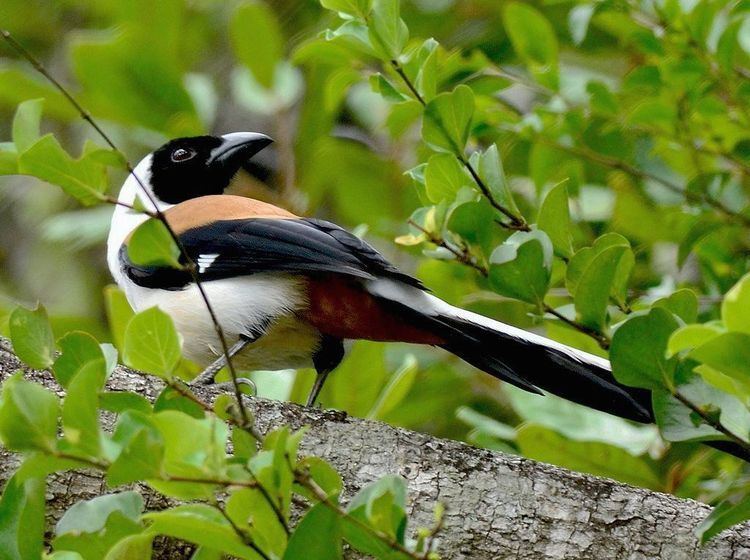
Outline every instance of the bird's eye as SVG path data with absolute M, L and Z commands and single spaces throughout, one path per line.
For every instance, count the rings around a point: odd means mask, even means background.
M 191 149 L 181 148 L 177 148 L 172 152 L 171 157 L 172 162 L 182 162 L 188 160 L 192 158 L 196 155 L 195 151 Z

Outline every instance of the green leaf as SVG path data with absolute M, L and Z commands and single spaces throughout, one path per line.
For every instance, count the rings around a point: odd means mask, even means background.
M 669 310 L 676 315 L 686 323 L 692 323 L 697 320 L 698 310 L 698 299 L 694 291 L 690 289 L 680 289 L 673 293 L 668 297 L 662 298 L 653 303 L 652 307 L 663 307 Z
M 606 325 L 607 307 L 621 259 L 628 248 L 621 246 L 612 246 L 602 251 L 592 258 L 581 276 L 574 298 L 575 306 L 581 323 L 585 326 L 598 332 L 602 331 Z
M 469 244 L 478 247 L 477 256 L 480 261 L 482 259 L 478 256 L 492 251 L 496 242 L 496 233 L 497 227 L 494 221 L 497 214 L 485 197 L 478 196 L 474 190 L 469 188 L 465 188 L 458 192 L 455 203 L 450 206 L 445 222 L 445 226 L 449 232 L 457 234 L 461 239 Z M 444 258 L 451 258 L 456 255 L 448 254 Z M 463 203 L 466 198 L 470 199 Z
M 658 476 L 654 467 L 648 460 L 632 455 L 623 449 L 609 444 L 598 442 L 575 441 L 568 439 L 552 430 L 532 424 L 525 424 L 517 432 L 517 442 L 524 456 L 535 460 L 554 464 L 573 470 L 611 478 L 641 487 L 659 490 L 663 488 L 663 484 Z
M 726 294 L 722 303 L 721 309 L 722 319 L 728 330 L 741 332 L 750 334 L 750 306 L 750 274 L 745 274 Z
M 381 393 L 378 400 L 368 414 L 368 418 L 382 418 L 401 403 L 412 387 L 417 376 L 419 363 L 412 354 L 409 354 L 400 368 L 393 375 L 386 386 Z
M 342 547 L 342 526 L 337 513 L 326 504 L 318 503 L 309 510 L 298 524 L 289 541 L 282 560 L 339 560 L 343 558 Z
M 235 426 L 232 430 L 231 438 L 232 442 L 234 456 L 241 459 L 246 460 L 252 457 L 257 451 L 258 443 L 255 438 L 240 428 Z
M 241 4 L 234 14 L 230 24 L 230 35 L 235 53 L 239 61 L 249 69 L 260 84 L 267 88 L 272 88 L 274 81 L 276 66 L 283 58 L 284 40 L 279 24 L 273 11 L 266 3 L 255 1 L 251 1 Z
M 424 100 L 428 102 L 434 98 L 437 92 L 438 72 L 438 59 L 439 43 L 431 38 L 424 41 L 412 59 L 418 68 L 414 84 L 417 90 L 421 95 Z
M 371 42 L 382 59 L 386 61 L 397 60 L 404 48 L 409 38 L 408 28 L 400 16 L 400 0 L 372 0 L 372 8 L 368 27 Z
M 340 475 L 329 463 L 322 459 L 317 457 L 304 457 L 298 463 L 299 468 L 308 472 L 311 477 L 321 490 L 323 490 L 328 497 L 335 497 L 339 495 L 343 488 L 343 482 Z M 309 492 L 305 487 L 300 486 L 294 490 L 304 495 L 313 502 L 319 500 L 315 495 Z
M 557 89 L 558 42 L 551 24 L 537 9 L 528 4 L 517 2 L 510 2 L 505 5 L 504 14 L 505 29 L 517 54 L 529 67 L 539 81 L 545 86 L 553 89 Z
M 152 266 L 168 266 L 179 269 L 183 266 L 179 263 L 180 251 L 164 223 L 156 218 L 150 218 L 142 224 L 135 230 L 127 243 L 128 258 L 137 265 Z
M 439 94 L 433 100 L 429 102 L 425 109 L 422 128 L 422 136 L 425 142 L 436 151 L 451 153 L 462 158 L 463 152 L 469 137 L 474 110 L 474 94 L 470 87 L 463 85 L 458 85 L 452 92 Z
M 0 438 L 7 449 L 18 451 L 43 450 L 48 451 L 55 450 L 59 411 L 59 399 L 55 394 L 40 385 L 24 380 L 22 374 L 18 373 L 7 379 L 3 384 L 0 405 Z
M 571 440 L 606 443 L 623 449 L 632 455 L 643 455 L 658 445 L 658 431 L 654 425 L 637 424 L 612 415 L 595 410 L 552 395 L 537 395 L 511 386 L 503 388 L 509 397 L 515 411 L 525 421 L 548 428 Z
M 47 369 L 54 363 L 55 349 L 55 341 L 45 308 L 40 303 L 35 309 L 31 310 L 18 306 L 11 314 L 9 320 L 10 337 L 16 354 L 20 359 L 31 367 L 37 369 Z
M 615 233 L 608 233 L 596 239 L 592 246 L 580 249 L 570 260 L 567 267 L 565 283 L 569 292 L 575 296 L 582 277 L 588 267 L 600 253 L 612 247 L 625 247 L 626 251 L 622 255 L 611 284 L 611 294 L 619 304 L 624 304 L 626 299 L 628 279 L 635 263 L 634 257 L 628 241 L 622 235 Z
M 722 333 L 724 330 L 716 325 L 708 324 L 694 324 L 684 326 L 674 331 L 669 340 L 667 348 L 667 357 L 670 357 L 680 352 L 687 350 L 691 350 L 701 345 Z
M 164 378 L 169 378 L 181 359 L 180 341 L 171 318 L 155 306 L 133 316 L 126 329 L 123 354 L 124 363 L 130 367 L 157 375 Z
M 250 532 L 257 545 L 265 551 L 278 556 L 282 555 L 287 544 L 288 537 L 284 528 L 279 521 L 276 513 L 260 489 L 254 488 L 243 488 L 232 491 L 226 503 L 226 510 L 229 517 L 240 526 L 246 526 L 250 523 Z M 275 498 L 272 492 L 268 492 L 272 500 Z
M 13 120 L 12 131 L 12 137 L 17 153 L 20 154 L 25 151 L 38 140 L 40 133 L 40 125 L 44 98 L 38 98 L 25 101 L 19 104 Z
M 497 247 L 490 257 L 489 281 L 493 290 L 500 294 L 540 306 L 548 289 L 551 271 L 553 248 L 548 236 L 543 231 L 535 230 L 530 232 L 517 232 L 512 235 L 501 245 Z
M 164 459 L 162 465 L 163 472 L 171 475 L 198 478 L 205 477 L 207 473 L 218 473 L 226 466 L 226 445 L 228 434 L 227 424 L 212 416 L 197 419 L 175 410 L 167 410 L 154 414 L 153 419 L 164 442 Z M 215 489 L 213 485 L 151 480 L 150 484 L 162 493 L 183 499 L 206 498 L 213 495 Z M 184 437 L 184 433 L 190 433 L 189 440 Z
M 89 500 L 78 502 L 69 508 L 57 523 L 55 529 L 55 534 L 59 536 L 66 533 L 95 533 L 104 528 L 110 515 L 115 512 L 119 512 L 125 517 L 134 521 L 138 521 L 144 506 L 143 499 L 140 494 L 134 491 L 126 491 L 117 493 L 99 496 Z
M 92 157 L 85 155 L 78 159 L 73 159 L 60 145 L 56 138 L 51 133 L 42 137 L 25 151 L 19 155 L 18 166 L 20 173 L 33 176 L 61 187 L 65 192 L 85 205 L 92 205 L 100 202 L 107 188 L 107 182 L 106 167 L 95 161 Z
M 689 353 L 688 357 L 714 368 L 744 383 L 750 383 L 750 335 L 743 332 L 726 332 L 712 338 Z
M 444 153 L 434 155 L 429 159 L 428 164 L 425 170 L 425 181 L 426 191 L 428 196 L 432 202 L 438 203 L 444 200 L 453 201 L 460 189 L 465 186 L 472 185 L 472 181 L 463 167 L 453 154 Z
M 693 405 L 715 417 L 727 430 L 747 442 L 750 429 L 750 412 L 740 400 L 707 384 L 699 375 L 693 375 L 688 382 L 678 386 L 677 390 L 682 397 Z M 669 441 L 697 441 L 721 439 L 727 439 L 726 436 L 698 417 L 691 409 L 670 394 L 664 391 L 655 391 L 653 395 L 653 408 L 656 419 L 663 437 Z
M 0 551 L 4 560 L 23 560 L 41 558 L 44 547 L 45 507 L 45 478 L 30 478 L 23 482 L 19 482 L 16 476 L 12 476 L 4 485 L 2 497 L 0 501 Z
M 127 325 L 135 313 L 130 306 L 123 291 L 113 285 L 109 285 L 104 288 L 105 308 L 109 325 L 116 348 L 121 352 L 123 352 L 125 332 Z
M 79 331 L 71 331 L 58 341 L 62 353 L 54 363 L 53 368 L 56 379 L 63 387 L 67 387 L 76 374 L 86 367 L 94 367 L 101 368 L 102 380 L 106 375 L 106 366 L 105 359 L 102 349 L 96 339 L 87 333 Z
M 62 550 L 60 551 L 56 551 L 51 554 L 47 556 L 44 556 L 44 560 L 86 560 L 80 553 L 72 551 L 66 550 Z
M 456 411 L 456 418 L 461 421 L 472 427 L 474 433 L 469 436 L 476 435 L 477 431 L 487 437 L 510 441 L 515 440 L 517 430 L 513 427 L 498 421 L 490 417 L 480 413 L 466 406 L 461 406 Z
M 664 308 L 652 308 L 646 315 L 633 316 L 617 329 L 613 337 L 610 352 L 613 374 L 618 381 L 628 386 L 655 389 L 670 388 L 673 384 L 674 360 L 667 360 L 666 355 L 667 345 L 672 332 L 680 325 L 671 313 Z
M 164 445 L 161 437 L 149 428 L 140 428 L 124 447 L 109 468 L 106 477 L 108 486 L 113 487 L 157 477 L 161 474 L 161 469 L 164 452 Z
M 346 509 L 351 517 L 389 536 L 398 542 L 403 543 L 406 523 L 406 484 L 401 477 L 388 475 L 368 485 L 358 492 L 348 504 Z M 343 518 L 343 527 L 346 540 L 359 551 L 378 557 L 393 552 L 391 548 L 381 540 L 373 537 L 347 518 Z
M 154 534 L 138 534 L 128 536 L 116 543 L 109 551 L 104 558 L 104 560 L 131 560 L 139 558 L 145 559 L 152 557 L 152 543 L 154 538 Z
M 151 521 L 150 531 L 154 533 L 173 537 L 223 552 L 243 559 L 257 560 L 261 558 L 253 549 L 243 543 L 224 517 L 216 509 L 204 504 L 191 504 L 178 506 L 164 511 L 147 513 L 144 518 Z
M 91 467 L 86 462 L 70 459 L 64 459 L 52 456 L 45 452 L 37 451 L 25 453 L 23 461 L 16 472 L 15 476 L 20 484 L 32 478 L 45 478 L 50 473 L 75 469 L 82 469 Z
M 537 222 L 537 226 L 549 236 L 557 255 L 566 258 L 573 257 L 573 250 L 571 226 L 567 188 L 565 184 L 561 183 L 552 188 L 544 199 L 540 207 Z
M 100 393 L 99 398 L 100 405 L 102 409 L 119 414 L 129 410 L 133 410 L 147 414 L 152 413 L 152 406 L 149 400 L 141 395 L 136 393 L 116 391 L 106 392 Z
M 695 530 L 695 534 L 700 540 L 703 545 L 724 530 L 750 519 L 750 499 L 746 496 L 738 502 L 736 503 L 725 501 L 716 506 L 711 512 L 698 526 Z
M 494 200 L 507 209 L 516 214 L 520 213 L 513 196 L 504 171 L 497 144 L 493 144 L 485 152 L 477 151 L 471 154 L 470 163 L 489 190 Z
M 98 456 L 100 449 L 100 435 L 98 401 L 98 395 L 104 384 L 106 373 L 103 362 L 93 361 L 85 365 L 68 384 L 62 410 L 63 427 L 66 441 L 85 454 L 92 456 Z
M 110 549 L 117 543 L 128 536 L 142 533 L 144 527 L 139 523 L 118 510 L 114 510 L 108 515 L 102 528 L 95 532 L 85 532 L 77 531 L 67 532 L 56 537 L 52 544 L 56 551 L 70 551 L 79 553 L 84 559 L 89 560 L 104 558 Z
M 394 85 L 384 76 L 380 73 L 375 73 L 370 76 L 370 83 L 373 91 L 377 92 L 386 100 L 392 103 L 398 103 L 406 101 L 408 99 L 405 95 L 398 91 Z M 347 79 L 347 85 L 354 83 L 359 80 L 359 74 L 355 73 L 351 76 L 351 80 Z
M 165 387 L 159 395 L 153 405 L 154 412 L 159 412 L 167 410 L 173 410 L 182 412 L 189 415 L 194 418 L 201 419 L 205 416 L 203 407 L 191 399 L 185 396 L 178 391 L 170 387 Z M 220 397 L 225 395 L 218 395 Z
M 331 10 L 356 17 L 363 18 L 369 14 L 372 4 L 372 0 L 321 0 L 320 2 L 323 7 Z

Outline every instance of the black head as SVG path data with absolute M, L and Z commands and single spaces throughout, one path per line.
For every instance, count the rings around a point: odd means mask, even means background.
M 154 195 L 160 200 L 169 204 L 175 204 L 197 197 L 222 193 L 243 164 L 255 154 L 272 142 L 270 138 L 260 133 L 238 132 L 219 137 L 213 136 L 202 136 L 174 139 L 153 152 L 150 169 L 151 174 L 150 182 Z

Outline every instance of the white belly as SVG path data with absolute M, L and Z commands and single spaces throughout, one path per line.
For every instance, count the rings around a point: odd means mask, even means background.
M 299 319 L 297 314 L 306 304 L 299 281 L 287 275 L 275 274 L 257 274 L 244 277 L 210 281 L 202 284 L 223 329 L 229 345 L 237 341 L 240 335 L 249 333 L 253 327 L 271 318 L 271 325 L 265 335 L 245 348 L 233 361 L 238 370 L 273 370 L 312 367 L 312 356 L 319 343 L 320 334 L 314 327 Z M 156 290 L 140 287 L 124 278 L 123 286 L 129 301 L 137 312 L 156 305 L 170 315 L 183 339 L 183 355 L 201 366 L 207 366 L 221 354 L 221 345 L 198 289 L 194 285 L 179 291 Z

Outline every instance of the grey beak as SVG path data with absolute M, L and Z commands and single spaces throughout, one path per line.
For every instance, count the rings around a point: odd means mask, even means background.
M 248 160 L 254 155 L 273 142 L 271 138 L 261 133 L 249 132 L 237 132 L 222 135 L 223 143 L 212 150 L 207 163 L 211 166 L 215 165 L 230 171 L 236 171 Z

